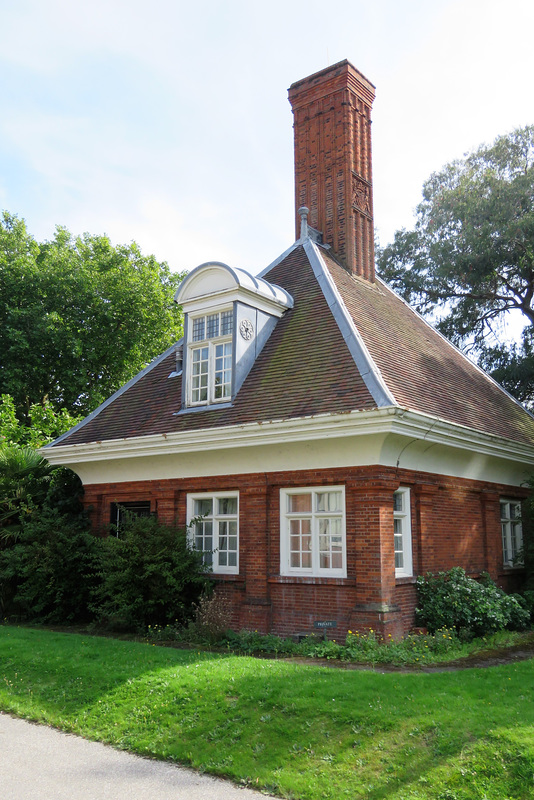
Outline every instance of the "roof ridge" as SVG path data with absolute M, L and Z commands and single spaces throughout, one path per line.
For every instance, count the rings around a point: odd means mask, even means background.
M 161 354 L 157 356 L 144 368 L 108 398 L 93 411 L 76 425 L 54 440 L 46 444 L 40 449 L 45 449 L 61 443 L 65 439 L 82 428 L 96 417 L 106 408 L 119 397 L 128 390 L 147 374 L 151 371 L 183 344 L 183 337 L 174 343 Z
M 333 315 L 351 355 L 366 386 L 378 407 L 395 406 L 399 405 L 386 383 L 377 365 L 371 355 L 332 277 L 324 260 L 318 245 L 309 238 L 302 243 L 309 262 L 330 310 Z

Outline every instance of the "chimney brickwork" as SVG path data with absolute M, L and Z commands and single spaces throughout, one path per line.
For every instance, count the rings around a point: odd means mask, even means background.
M 346 60 L 293 84 L 288 91 L 294 115 L 295 180 L 296 210 L 303 206 L 310 208 L 309 224 L 322 232 L 324 241 L 352 274 L 374 281 L 374 241 L 371 142 L 371 107 L 375 96 L 374 86 Z M 299 235 L 300 218 L 297 211 L 296 218 L 297 239 Z

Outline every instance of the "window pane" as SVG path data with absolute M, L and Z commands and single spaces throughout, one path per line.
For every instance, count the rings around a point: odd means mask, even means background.
M 213 314 L 207 316 L 207 325 L 206 332 L 207 338 L 214 338 L 219 336 L 219 314 Z
M 393 496 L 393 503 L 395 512 L 400 512 L 404 511 L 404 492 L 395 492 Z
M 208 372 L 208 359 L 209 351 L 208 347 L 203 347 L 192 350 L 192 402 L 199 402 L 207 400 Z
M 237 514 L 237 497 L 228 497 L 218 498 L 218 515 L 233 515 Z
M 194 515 L 199 516 L 212 515 L 212 498 L 203 498 L 201 499 L 195 499 L 194 504 Z
M 230 335 L 233 331 L 233 311 L 226 311 L 221 313 L 221 335 Z
M 342 511 L 342 496 L 341 492 L 321 492 L 316 494 L 316 506 L 318 512 L 331 511 L 329 512 Z
M 214 380 L 215 394 L 215 398 L 218 399 L 231 396 L 232 366 L 232 347 L 231 343 L 226 343 L 215 346 L 215 375 Z
M 302 513 L 311 512 L 312 508 L 311 503 L 311 492 L 306 494 L 294 494 L 288 495 L 288 511 L 291 513 Z
M 311 567 L 311 535 L 310 537 L 311 524 L 309 519 L 292 519 L 290 522 L 290 560 L 291 566 L 297 568 L 307 568 Z
M 323 569 L 327 569 L 331 568 L 331 560 L 330 553 L 326 552 L 321 552 L 320 555 L 320 567 Z
M 193 341 L 202 341 L 205 337 L 205 318 L 201 317 L 193 320 L 193 335 L 192 337 Z
M 331 558 L 331 565 L 333 569 L 341 569 L 342 567 L 342 553 L 332 553 Z

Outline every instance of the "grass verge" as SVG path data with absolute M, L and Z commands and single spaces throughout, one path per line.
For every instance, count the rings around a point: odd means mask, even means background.
M 348 671 L 224 654 L 162 648 L 149 644 L 7 626 L 0 627 L 0 709 L 147 756 L 175 761 L 289 798 L 311 799 L 348 797 L 372 800 L 531 800 L 534 786 L 534 660 L 492 668 L 429 674 L 412 674 Z

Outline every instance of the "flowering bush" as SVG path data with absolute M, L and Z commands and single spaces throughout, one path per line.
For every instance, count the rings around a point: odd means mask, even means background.
M 487 574 L 482 575 L 480 582 L 468 577 L 462 568 L 456 567 L 446 572 L 441 572 L 436 575 L 431 573 L 417 578 L 418 605 L 416 612 L 420 621 L 432 632 L 445 627 L 456 630 L 462 637 L 469 638 L 480 636 L 507 628 L 517 630 L 524 628 L 528 625 L 530 615 L 514 595 L 508 595 L 496 586 Z

